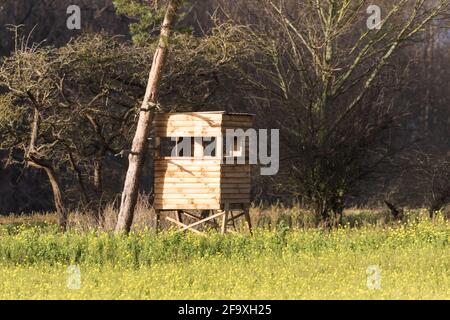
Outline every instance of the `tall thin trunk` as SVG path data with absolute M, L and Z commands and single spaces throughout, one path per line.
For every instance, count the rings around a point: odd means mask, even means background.
M 98 159 L 94 160 L 94 187 L 96 195 L 98 198 L 96 204 L 96 212 L 95 216 L 96 222 L 100 225 L 102 218 L 103 207 L 102 203 L 103 189 L 103 157 Z
M 44 169 L 47 174 L 49 181 L 51 185 L 53 194 L 54 202 L 58 218 L 58 225 L 65 231 L 67 228 L 68 216 L 68 212 L 66 208 L 64 203 L 63 196 L 58 180 L 54 171 L 51 167 L 45 167 Z
M 154 108 L 157 102 L 158 87 L 162 75 L 162 71 L 168 48 L 168 42 L 175 20 L 177 10 L 180 4 L 180 0 L 170 0 L 167 7 L 164 20 L 162 25 L 158 48 L 154 55 L 145 95 L 141 107 L 138 122 L 129 157 L 129 165 L 124 185 L 121 201 L 121 205 L 118 220 L 116 227 L 116 232 L 123 233 L 127 233 L 130 231 L 133 219 L 135 207 L 138 195 L 139 185 L 139 181 L 145 161 L 145 157 L 148 145 L 148 138 L 153 118 Z

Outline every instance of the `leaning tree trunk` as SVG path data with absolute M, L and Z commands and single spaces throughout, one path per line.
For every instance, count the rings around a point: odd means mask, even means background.
M 51 166 L 44 163 L 35 159 L 28 159 L 28 164 L 33 167 L 44 170 L 48 177 L 52 189 L 53 197 L 58 219 L 58 224 L 64 232 L 67 228 L 68 216 L 68 212 L 64 204 L 63 195 L 55 172 Z
M 139 185 L 139 181 L 145 161 L 145 155 L 147 151 L 149 134 L 153 117 L 154 108 L 157 102 L 158 87 L 162 74 L 162 70 L 168 49 L 168 42 L 175 19 L 180 0 L 170 0 L 167 8 L 162 26 L 158 47 L 154 55 L 145 95 L 141 107 L 138 122 L 129 157 L 129 165 L 124 185 L 121 201 L 121 205 L 115 232 L 126 233 L 130 231 L 133 219 L 135 206 L 137 201 Z
M 57 177 L 53 168 L 51 164 L 39 159 L 34 156 L 36 149 L 40 125 L 40 114 L 38 108 L 34 109 L 33 119 L 31 127 L 30 139 L 30 143 L 27 151 L 25 157 L 28 165 L 38 169 L 41 169 L 45 171 L 47 175 L 52 188 L 54 203 L 57 212 L 58 220 L 58 224 L 64 232 L 67 228 L 68 212 L 65 207 L 63 198 L 63 194 L 60 187 Z

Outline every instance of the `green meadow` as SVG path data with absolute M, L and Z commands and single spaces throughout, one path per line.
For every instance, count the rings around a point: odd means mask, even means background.
M 252 236 L 246 233 L 233 233 L 222 236 L 214 231 L 204 236 L 176 233 L 172 231 L 156 234 L 151 230 L 134 231 L 125 237 L 94 229 L 88 231 L 72 230 L 62 234 L 53 224 L 39 223 L 4 224 L 0 226 L 0 299 L 7 299 L 450 299 L 450 222 L 438 217 L 432 221 L 428 219 L 417 219 L 385 225 L 344 226 L 331 230 L 289 227 L 283 223 L 271 228 L 257 228 Z M 75 278 L 77 286 L 72 285 Z

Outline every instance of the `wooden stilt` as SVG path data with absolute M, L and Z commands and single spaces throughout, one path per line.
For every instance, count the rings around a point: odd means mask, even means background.
M 250 214 L 250 209 L 248 208 L 243 209 L 245 210 L 244 212 L 245 218 L 247 222 L 250 234 L 252 234 L 252 226 Z
M 177 221 L 181 223 L 183 223 L 183 219 L 182 217 L 183 211 L 181 210 L 177 210 L 176 214 L 177 216 Z
M 157 234 L 160 230 L 160 210 L 155 210 L 155 230 Z
M 225 210 L 223 215 L 222 219 L 221 234 L 225 234 L 227 229 L 228 219 L 229 211 L 227 210 Z
M 229 210 L 229 203 L 225 203 L 224 208 L 224 213 L 222 219 L 221 234 L 225 234 L 227 229 L 228 220 Z
M 236 228 L 235 219 L 234 215 L 232 211 L 230 211 L 230 217 L 231 217 L 230 221 L 232 225 L 234 230 L 236 231 Z

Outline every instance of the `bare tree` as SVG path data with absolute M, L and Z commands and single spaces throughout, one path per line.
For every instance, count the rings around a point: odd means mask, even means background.
M 54 158 L 58 152 L 55 148 L 59 142 L 54 137 L 54 131 L 52 125 L 52 113 L 49 106 L 54 105 L 57 94 L 57 84 L 53 82 L 55 70 L 54 64 L 49 63 L 49 50 L 39 49 L 35 47 L 28 48 L 26 44 L 22 43 L 20 48 L 16 48 L 16 54 L 12 57 L 7 59 L 0 67 L 0 86 L 5 87 L 10 91 L 0 107 L 3 114 L 0 125 L 2 135 L 1 148 L 9 150 L 10 154 L 10 160 L 24 163 L 28 166 L 44 170 L 49 180 L 53 193 L 54 202 L 58 216 L 59 225 L 65 230 L 67 222 L 67 211 L 60 182 L 55 172 L 55 163 Z
M 296 195 L 310 206 L 321 220 L 328 223 L 341 217 L 346 198 L 359 181 L 373 174 L 381 164 L 390 162 L 393 157 L 405 144 L 397 139 L 396 130 L 409 109 L 398 104 L 398 94 L 401 90 L 409 64 L 396 67 L 396 53 L 419 36 L 424 28 L 449 7 L 449 0 L 442 0 L 431 3 L 424 0 L 380 1 L 376 3 L 383 8 L 380 23 L 372 29 L 365 25 L 369 16 L 366 11 L 373 1 L 357 0 L 333 1 L 249 1 L 241 5 L 240 12 L 247 12 L 254 26 L 253 33 L 248 34 L 249 40 L 261 54 L 258 59 L 247 65 L 245 71 L 256 93 L 249 101 L 268 110 L 277 110 L 266 125 L 273 125 L 274 119 L 281 130 L 284 148 L 281 164 L 285 169 L 281 187 Z
M 6 94 L 0 96 L 0 131 L 1 137 L 0 148 L 9 151 L 9 163 L 23 164 L 45 171 L 53 191 L 54 201 L 61 227 L 65 228 L 67 221 L 67 210 L 65 193 L 61 185 L 61 180 L 68 184 L 70 170 L 75 174 L 79 188 L 78 194 L 85 203 L 89 202 L 89 189 L 94 189 L 97 200 L 101 197 L 99 181 L 102 175 L 102 164 L 107 154 L 113 155 L 123 149 L 128 139 L 128 128 L 132 126 L 131 119 L 140 95 L 140 69 L 146 62 L 139 63 L 137 57 L 141 58 L 145 48 L 133 48 L 103 35 L 82 37 L 61 48 L 30 46 L 24 43 L 18 46 L 12 56 L 4 60 L 0 66 L 0 87 L 7 90 Z M 92 171 L 94 188 L 89 188 L 89 177 Z M 135 54 L 134 59 L 130 52 Z
M 0 67 L 0 149 L 8 151 L 10 164 L 15 163 L 17 168 L 25 166 L 25 155 L 41 163 L 51 164 L 53 171 L 48 171 L 62 186 L 57 194 L 65 201 L 54 201 L 55 205 L 64 202 L 69 206 L 79 206 L 81 200 L 84 207 L 98 211 L 102 204 L 116 197 L 117 183 L 123 179 L 122 175 L 124 162 L 121 156 L 128 147 L 135 130 L 135 119 L 148 81 L 147 66 L 151 63 L 157 42 L 150 42 L 143 46 L 133 44 L 120 38 L 101 33 L 84 35 L 59 48 L 22 43 L 22 38 L 17 40 L 17 48 L 11 56 L 2 60 Z M 176 43 L 171 52 L 159 89 L 159 107 L 166 111 L 174 110 L 187 111 L 222 105 L 232 96 L 228 92 L 236 81 L 232 81 L 237 60 L 247 55 L 240 29 L 228 24 L 218 26 L 202 37 L 179 33 L 173 35 L 172 41 Z M 35 101 L 39 106 L 39 118 L 35 122 Z M 2 162 L 6 155 L 2 152 Z

